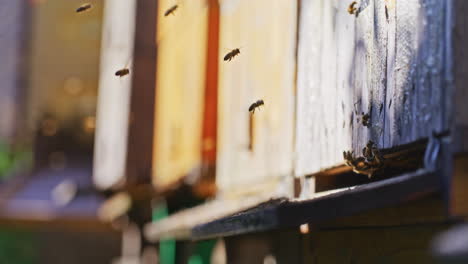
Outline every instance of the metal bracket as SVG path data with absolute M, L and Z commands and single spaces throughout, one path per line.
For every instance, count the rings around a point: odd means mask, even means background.
M 429 141 L 425 151 L 424 158 L 424 167 L 430 171 L 435 171 L 437 167 L 437 162 L 439 158 L 439 155 L 441 146 L 440 139 L 438 138 L 433 134 L 429 139 Z

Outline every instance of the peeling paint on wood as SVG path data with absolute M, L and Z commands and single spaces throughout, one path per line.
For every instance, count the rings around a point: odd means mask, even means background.
M 448 68 L 445 57 L 449 52 L 448 39 L 451 35 L 446 33 L 448 3 L 444 1 L 430 0 L 387 1 L 363 0 L 359 2 L 359 10 L 356 16 L 348 14 L 347 9 L 349 3 L 345 1 L 302 0 L 299 27 L 298 64 L 298 86 L 296 140 L 297 158 L 295 166 L 297 176 L 311 174 L 343 163 L 343 150 L 351 150 L 360 155 L 363 148 L 369 140 L 376 142 L 379 148 L 388 148 L 411 142 L 430 136 L 432 132 L 440 132 L 448 129 L 446 98 L 451 94 L 446 78 Z M 369 115 L 371 126 L 365 126 L 362 120 L 365 115 Z

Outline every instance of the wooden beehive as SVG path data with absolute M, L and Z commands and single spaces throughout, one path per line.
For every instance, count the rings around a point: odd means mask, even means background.
M 430 206 L 430 215 L 439 217 L 444 205 L 452 198 L 452 215 L 467 215 L 463 187 L 467 180 L 464 163 L 467 149 L 466 87 L 466 16 L 453 16 L 466 13 L 467 5 L 464 1 L 406 0 L 368 0 L 356 1 L 356 11 L 350 15 L 349 5 L 354 1 L 300 0 L 297 22 L 296 1 L 220 1 L 220 34 L 219 83 L 217 175 L 218 196 L 215 201 L 177 213 L 167 219 L 149 226 L 147 234 L 155 240 L 176 237 L 202 239 L 301 226 L 301 232 L 307 233 L 309 225 L 316 227 L 330 220 L 409 201 L 437 193 L 437 206 L 415 205 L 423 211 Z M 385 156 L 381 174 L 363 176 L 361 171 L 345 166 L 343 151 L 353 151 L 356 156 L 367 155 L 370 140 Z M 249 105 L 262 98 L 266 104 L 252 115 L 248 113 Z M 240 53 L 230 61 L 223 61 L 223 55 L 240 46 Z M 296 191 L 292 200 L 291 175 L 302 178 L 295 181 Z M 390 213 L 400 225 L 406 216 Z M 371 225 L 386 222 L 385 216 L 379 215 L 378 221 L 371 220 Z M 415 214 L 418 219 L 427 217 L 416 210 Z M 353 226 L 353 221 L 346 220 L 345 227 Z M 297 65 L 297 78 L 293 75 Z
M 434 133 L 442 133 L 450 128 L 451 101 L 453 90 L 451 85 L 449 53 L 450 49 L 450 23 L 447 10 L 448 4 L 444 1 L 392 1 L 358 1 L 356 14 L 348 14 L 348 7 L 351 1 L 315 1 L 301 1 L 301 15 L 299 26 L 296 141 L 297 159 L 295 163 L 297 176 L 309 175 L 343 163 L 343 151 L 351 150 L 359 156 L 369 140 L 375 142 L 379 148 L 390 148 L 430 137 Z M 362 121 L 367 114 L 369 124 Z

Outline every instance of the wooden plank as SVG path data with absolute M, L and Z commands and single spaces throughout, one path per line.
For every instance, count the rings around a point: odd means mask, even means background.
M 218 76 L 219 44 L 219 29 L 220 11 L 219 2 L 216 0 L 210 0 L 209 5 L 207 43 L 205 82 L 203 119 L 202 144 L 202 173 L 199 183 L 194 191 L 201 197 L 214 196 L 216 189 L 216 183 L 215 179 L 216 167 L 217 141 L 218 93 Z
M 358 17 L 347 12 L 349 3 L 342 1 L 318 1 L 303 1 L 301 12 L 298 63 L 298 99 L 296 146 L 298 155 L 296 165 L 296 176 L 314 173 L 341 163 L 343 159 L 343 150 L 352 150 L 359 154 L 369 139 L 381 145 L 383 141 L 384 119 L 379 110 L 385 99 L 385 85 L 387 45 L 387 23 L 384 3 L 377 1 L 364 1 L 360 4 Z M 370 127 L 363 126 L 361 117 L 366 114 L 370 115 Z
M 447 66 L 444 57 L 447 46 L 447 39 L 445 34 L 447 7 L 445 2 L 413 0 L 395 3 L 396 28 L 395 33 L 396 42 L 394 63 L 396 72 L 394 89 L 387 94 L 387 109 L 391 99 L 393 103 L 388 110 L 390 132 L 389 147 L 409 142 L 424 137 L 428 137 L 433 131 L 440 132 L 448 129 L 444 115 L 445 111 L 444 107 L 446 98 L 450 93 L 444 91 L 445 82 L 445 70 Z
M 130 106 L 131 84 L 132 74 L 118 78 L 114 73 L 121 68 L 128 67 L 133 71 L 132 63 L 134 43 L 136 0 L 106 0 L 104 10 L 104 20 L 102 37 L 99 88 L 99 93 L 97 107 L 93 178 L 96 186 L 101 189 L 107 189 L 125 181 L 127 152 L 127 144 Z
M 301 6 L 300 10 L 297 67 L 297 87 L 296 110 L 296 131 L 295 138 L 296 142 L 295 147 L 297 154 L 295 161 L 295 172 L 297 176 L 305 175 L 316 170 L 316 163 L 320 163 L 322 157 L 317 149 L 321 145 L 314 144 L 314 138 L 320 139 L 319 134 L 319 126 L 312 121 L 317 119 L 320 115 L 319 111 L 312 111 L 316 109 L 310 106 L 320 103 L 320 88 L 321 74 L 320 65 L 322 53 L 321 51 L 322 43 L 321 39 L 322 31 L 322 1 L 301 1 Z M 354 27 L 348 27 L 351 31 Z M 345 81 L 344 85 L 348 84 Z
M 421 168 L 420 170 L 397 177 L 377 182 L 325 193 L 317 193 L 313 199 L 291 201 L 283 200 L 266 203 L 252 209 L 237 213 L 233 215 L 195 226 L 192 230 L 192 237 L 196 239 L 202 239 L 214 237 L 236 235 L 245 233 L 263 231 L 280 228 L 291 227 L 297 227 L 303 223 L 318 224 L 326 221 L 367 211 L 373 209 L 399 204 L 403 202 L 416 199 L 437 191 L 439 187 L 439 181 L 436 175 Z
M 386 90 L 385 100 L 382 109 L 384 120 L 384 147 L 390 146 L 394 129 L 391 121 L 396 119 L 395 115 L 395 111 L 391 110 L 393 102 L 392 95 L 395 94 L 396 84 L 396 77 L 399 70 L 397 72 L 396 59 L 396 48 L 397 44 L 396 25 L 396 0 L 386 0 L 386 11 L 388 15 L 388 19 L 387 56 L 387 61 L 386 63 L 387 67 Z M 379 108 L 379 116 L 380 114 L 380 106 Z
M 243 199 L 217 199 L 192 208 L 183 210 L 163 219 L 146 225 L 144 232 L 147 239 L 151 241 L 157 241 L 167 239 L 191 239 L 191 231 L 194 226 L 206 223 L 215 219 L 231 215 L 241 211 L 247 210 L 267 201 L 271 198 L 274 199 L 269 195 L 262 195 L 264 196 L 252 197 L 243 197 Z M 273 197 L 276 201 L 283 199 L 278 197 Z
M 135 37 L 133 55 L 133 71 L 130 100 L 130 119 L 127 145 L 126 175 L 127 181 L 127 185 L 149 184 L 151 180 L 153 153 L 154 118 L 156 74 L 156 24 L 157 4 L 157 0 L 148 0 L 144 1 L 137 1 L 136 6 Z
M 219 81 L 217 178 L 217 186 L 221 196 L 243 191 L 257 193 L 264 191 L 275 193 L 278 188 L 283 188 L 279 192 L 292 195 L 292 172 L 294 117 L 294 93 L 296 26 L 297 3 L 293 1 L 275 1 L 263 0 L 254 2 L 246 0 L 241 1 L 225 0 L 220 3 L 221 11 L 220 24 L 221 40 L 220 38 Z M 240 54 L 231 61 L 223 61 L 223 55 L 236 48 L 240 48 Z M 265 104 L 251 116 L 248 110 L 250 105 L 260 99 L 264 100 Z M 270 185 L 262 191 L 261 186 Z M 283 185 L 283 180 L 288 182 Z
M 154 132 L 153 161 L 153 182 L 158 189 L 166 189 L 170 186 L 183 180 L 187 177 L 193 180 L 199 176 L 202 159 L 202 142 L 205 78 L 207 54 L 206 46 L 208 26 L 208 8 L 207 1 L 189 1 L 179 5 L 173 15 L 164 16 L 165 12 L 174 5 L 174 1 L 167 0 L 158 2 L 158 8 L 157 39 L 158 51 L 156 79 L 155 127 Z
M 385 87 L 387 47 L 387 21 L 385 15 L 385 2 L 381 1 L 363 1 L 360 5 L 360 9 L 359 14 L 356 19 L 356 35 L 354 65 L 354 73 L 350 73 L 354 76 L 353 88 L 354 122 L 352 138 L 353 151 L 360 154 L 365 146 L 370 139 L 379 146 L 383 146 L 383 131 L 384 117 L 380 112 L 380 107 L 385 99 Z M 370 116 L 370 126 L 365 126 L 363 119 L 366 114 Z

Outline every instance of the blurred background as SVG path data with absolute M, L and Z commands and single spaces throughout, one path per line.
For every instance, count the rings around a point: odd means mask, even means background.
M 407 1 L 277 0 L 0 0 L 0 209 L 0 263 L 67 263 L 162 264 L 191 263 L 468 263 L 468 233 L 465 222 L 468 215 L 468 197 L 465 190 L 468 185 L 468 124 L 465 46 L 468 2 L 417 0 Z M 265 101 L 254 112 L 248 110 L 259 100 Z
M 40 0 L 8 1 L 0 2 L 1 64 L 0 109 L 1 113 L 0 130 L 0 263 L 77 263 L 82 262 L 105 263 L 119 255 L 121 238 L 118 232 L 97 223 L 94 211 L 104 199 L 103 195 L 87 191 L 71 205 L 64 207 L 77 188 L 92 190 L 92 162 L 99 75 L 99 63 L 103 17 L 103 1 L 93 1 L 93 11 L 78 17 L 74 11 L 81 3 L 77 1 L 44 1 Z M 60 190 L 53 190 L 61 184 L 65 187 Z M 102 250 L 95 250 L 98 245 Z

